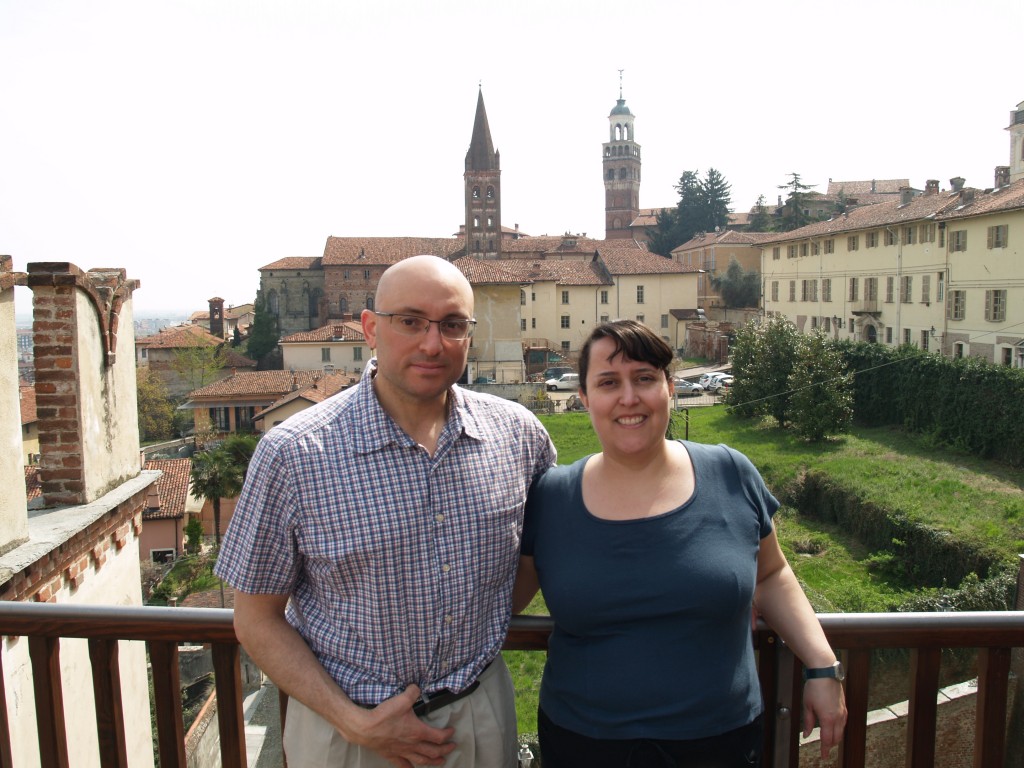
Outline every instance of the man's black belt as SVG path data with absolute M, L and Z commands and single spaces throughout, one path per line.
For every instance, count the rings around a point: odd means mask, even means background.
M 418 717 L 422 717 L 468 696 L 480 686 L 479 678 L 462 691 L 454 692 L 448 689 L 443 689 L 434 693 L 422 695 L 413 706 L 413 711 Z
M 415 715 L 421 717 L 438 710 L 472 694 L 480 685 L 479 678 L 462 691 L 456 692 L 446 688 L 430 694 L 422 694 L 412 707 Z M 359 706 L 369 709 L 373 708 L 377 705 L 359 704 Z M 484 668 L 484 672 L 490 667 L 490 663 Z

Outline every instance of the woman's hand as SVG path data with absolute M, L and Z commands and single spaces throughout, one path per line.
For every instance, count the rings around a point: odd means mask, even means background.
M 841 682 L 833 678 L 818 678 L 806 681 L 804 685 L 803 707 L 804 737 L 807 737 L 815 726 L 819 727 L 822 760 L 828 759 L 832 748 L 841 742 L 847 718 L 844 689 Z

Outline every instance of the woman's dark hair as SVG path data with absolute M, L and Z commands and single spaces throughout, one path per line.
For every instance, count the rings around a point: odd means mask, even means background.
M 649 364 L 664 372 L 667 380 L 671 379 L 669 368 L 674 356 L 671 347 L 651 329 L 642 323 L 632 320 L 616 320 L 601 323 L 595 327 L 581 347 L 579 359 L 580 389 L 586 394 L 586 381 L 591 347 L 594 342 L 607 338 L 612 340 L 616 347 L 610 360 L 621 354 L 628 359 Z

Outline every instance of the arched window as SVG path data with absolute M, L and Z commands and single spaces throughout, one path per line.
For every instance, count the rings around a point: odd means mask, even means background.
M 520 290 L 520 301 L 521 305 L 525 305 L 526 303 L 526 295 L 524 290 Z
M 374 300 L 373 296 L 367 296 L 366 301 L 366 309 L 372 311 L 374 310 Z
M 478 216 L 474 216 L 473 221 L 473 227 L 475 228 L 479 227 L 480 223 L 480 220 Z
M 492 200 L 494 199 L 495 192 L 494 191 L 494 187 L 492 186 L 488 186 L 487 191 L 487 199 Z
M 489 228 L 493 228 L 494 224 L 494 219 L 490 215 L 487 219 L 487 227 Z
M 339 299 L 339 310 L 342 315 L 348 313 L 348 302 L 346 297 L 342 296 Z
M 615 173 L 614 169 L 610 168 L 609 167 L 607 174 L 607 179 L 610 180 L 614 180 Z
M 277 291 L 272 290 L 268 293 L 267 300 L 267 308 L 270 314 L 277 315 L 279 314 L 279 301 Z
M 619 168 L 619 180 L 623 180 L 627 178 L 627 169 L 623 168 Z

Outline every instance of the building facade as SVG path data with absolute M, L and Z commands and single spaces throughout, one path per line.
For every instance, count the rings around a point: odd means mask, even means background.
M 940 193 L 936 181 L 929 181 L 925 195 L 858 208 L 833 219 L 776 236 L 765 242 L 761 256 L 764 312 L 787 316 L 804 332 L 820 329 L 835 337 L 893 345 L 908 344 L 954 357 L 973 356 L 998 364 L 1024 367 L 1024 270 L 1020 269 L 1024 232 L 1024 184 L 1024 180 L 982 191 L 970 188 Z M 998 180 L 1005 178 L 1005 166 L 996 169 Z

